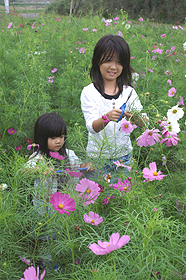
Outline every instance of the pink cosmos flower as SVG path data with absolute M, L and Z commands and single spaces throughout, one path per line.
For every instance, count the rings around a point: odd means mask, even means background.
M 102 205 L 109 203 L 112 198 L 113 200 L 114 196 L 113 195 L 109 196 L 111 197 L 107 196 L 103 199 Z
M 162 156 L 162 165 L 165 165 L 167 161 L 165 156 Z
M 77 196 L 80 197 L 84 202 L 85 207 L 91 203 L 95 204 L 94 203 L 95 201 L 100 194 L 100 192 L 99 194 L 100 189 L 98 185 L 99 184 L 92 181 L 85 178 L 80 181 L 80 184 L 77 184 L 75 190 L 81 193 Z
M 170 78 L 169 80 L 168 78 L 167 82 L 169 85 L 170 87 L 172 85 L 171 82 Z
M 176 46 L 172 46 L 171 49 L 173 52 L 176 48 Z
M 167 36 L 165 35 L 167 34 L 163 34 L 159 36 L 162 37 L 162 38 Z
M 118 31 L 117 34 L 118 36 L 123 37 L 123 33 L 120 31 Z
M 168 70 L 164 73 L 168 76 L 172 74 L 169 70 Z
M 30 144 L 31 144 L 31 140 L 28 138 L 26 138 L 26 142 Z
M 27 264 L 28 265 L 30 265 L 31 260 L 30 262 L 30 260 L 25 258 L 26 257 L 21 258 L 23 257 L 20 257 L 21 261 Z M 31 265 L 33 265 L 32 262 Z
M 22 34 L 22 31 L 19 31 L 19 34 Z
M 57 152 L 54 152 L 50 151 L 49 154 L 50 156 L 59 160 L 62 160 L 66 158 L 64 157 Z
M 153 70 L 149 69 L 148 70 L 148 71 L 153 73 Z
M 7 130 L 8 134 L 12 135 L 13 134 L 17 132 L 16 128 L 15 130 L 12 128 L 11 128 Z
M 11 28 L 12 24 L 12 22 L 10 22 L 7 27 L 7 28 Z
M 182 141 L 177 137 L 177 133 L 173 131 L 171 131 L 170 133 L 169 131 L 169 136 L 163 139 L 162 139 L 160 143 L 162 144 L 162 143 L 166 142 L 167 147 L 175 146 L 179 143 L 176 141 Z
M 181 96 L 179 96 L 180 100 L 178 101 L 178 105 L 184 105 L 183 97 Z
M 130 121 L 124 120 L 122 122 L 121 130 L 127 134 L 128 133 L 132 132 L 134 129 L 134 128 L 131 123 Z
M 79 51 L 79 53 L 85 53 L 85 49 L 84 48 L 80 48 Z
M 112 19 L 116 21 L 119 20 L 119 17 L 115 17 L 117 18 L 114 18 Z
M 59 22 L 61 20 L 58 18 L 55 19 Z
M 138 146 L 143 147 L 143 146 L 147 147 L 149 145 L 151 146 L 155 144 L 155 141 L 158 142 L 161 140 L 159 139 L 163 137 L 159 134 L 156 132 L 161 132 L 157 129 L 151 129 L 153 130 L 146 129 L 144 133 L 136 139 L 137 143 Z
M 166 175 L 160 175 L 161 173 L 161 171 L 157 172 L 157 167 L 155 162 L 153 162 L 149 164 L 150 169 L 146 167 L 143 170 L 143 177 L 147 180 L 151 181 L 155 180 L 159 180 L 159 181 L 163 179 L 163 177 L 168 176 Z
M 135 56 L 133 56 L 129 58 L 133 60 L 134 58 L 135 60 Z
M 105 115 L 103 115 L 102 118 L 103 122 L 106 122 L 107 123 L 111 121 L 108 119 L 109 114 Z
M 140 22 L 143 22 L 143 18 L 141 16 L 139 19 Z
M 155 54 L 153 57 L 152 55 L 152 60 L 155 60 L 157 56 Z
M 84 32 L 88 31 L 89 28 L 84 28 L 82 29 Z
M 97 32 L 98 30 L 99 29 L 94 29 L 96 28 L 92 29 L 92 32 Z
M 178 29 L 178 27 L 176 26 L 172 26 L 173 29 Z
M 134 186 L 134 182 L 131 186 L 131 181 L 127 179 L 122 182 L 124 183 L 122 183 L 120 178 L 119 177 L 118 181 L 119 182 L 111 185 L 113 188 L 122 192 L 128 192 L 132 187 L 133 184 Z
M 153 211 L 155 212 L 159 209 L 156 208 L 154 208 Z
M 39 149 L 39 144 L 36 144 L 34 143 L 27 146 L 28 151 L 29 150 L 31 150 L 32 146 L 33 148 L 37 146 Z
M 116 169 L 117 171 L 118 167 L 124 167 L 128 169 L 129 171 L 130 172 L 132 168 L 131 166 L 124 165 L 124 163 L 123 163 L 118 160 L 119 161 L 114 161 L 112 162 L 116 165 Z
M 81 44 L 81 41 L 77 41 L 76 44 Z
M 51 69 L 51 73 L 54 73 L 59 69 L 55 68 L 52 70 Z
M 32 265 L 31 267 L 27 267 L 29 268 L 25 270 L 23 274 L 24 274 L 24 278 L 19 279 L 22 280 L 42 280 L 44 278 L 45 274 L 45 269 L 43 272 L 40 277 L 39 279 L 39 267 L 37 267 L 37 274 L 36 276 L 36 271 L 34 267 Z
M 169 90 L 168 91 L 168 95 L 169 97 L 173 97 L 175 95 L 176 91 L 177 90 L 173 87 Z
M 157 53 L 162 54 L 163 52 L 163 50 L 158 48 L 156 49 L 155 49 L 154 53 Z
M 59 213 L 60 214 L 66 213 L 69 217 L 70 216 L 70 212 L 67 211 L 75 211 L 75 208 L 76 204 L 74 200 L 75 199 L 69 198 L 69 195 L 65 194 L 60 193 L 62 192 L 55 192 L 51 197 L 50 201 L 49 201 L 53 206 L 54 210 L 57 210 Z
M 117 232 L 118 233 L 113 233 L 110 237 L 109 242 L 106 241 L 102 242 L 99 239 L 98 242 L 98 246 L 96 243 L 90 244 L 89 249 L 91 249 L 94 254 L 99 255 L 103 255 L 108 254 L 113 251 L 119 249 L 123 246 L 129 242 L 130 238 L 131 237 L 127 235 L 123 235 L 120 239 L 119 237 L 119 233 Z
M 70 169 L 65 169 L 66 173 L 71 176 L 74 177 L 81 177 L 83 173 L 81 172 L 70 171 Z
M 151 48 L 156 49 L 157 46 L 155 45 Z
M 54 76 L 50 77 L 48 77 L 48 82 L 54 83 L 53 82 L 53 80 Z
M 185 29 L 183 27 L 179 25 L 178 27 L 182 30 Z
M 91 211 L 90 211 L 88 216 L 85 212 L 83 219 L 84 217 L 84 221 L 87 223 L 91 223 L 93 225 L 98 226 L 98 224 L 100 224 L 103 220 L 103 218 L 98 216 L 100 215 L 95 213 Z
M 15 150 L 21 150 L 22 149 L 22 145 L 20 145 L 16 147 Z

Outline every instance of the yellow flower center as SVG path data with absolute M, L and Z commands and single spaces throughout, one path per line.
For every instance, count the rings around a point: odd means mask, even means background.
M 154 134 L 150 131 L 149 134 L 151 136 Z
M 94 223 L 96 221 L 92 220 L 91 219 L 91 223 Z
M 59 209 L 62 209 L 63 207 L 62 203 L 61 205 L 60 203 L 58 206 Z
M 156 172 L 154 172 L 153 175 L 156 176 L 159 174 Z
M 32 145 L 34 148 L 36 146 L 34 142 Z
M 91 192 L 90 188 L 89 190 L 88 188 L 86 191 L 87 194 L 90 194 Z
M 175 110 L 174 108 L 173 113 L 176 114 L 177 112 L 176 108 Z
M 109 247 L 111 245 L 109 244 L 106 246 Z
M 124 190 L 127 190 L 127 187 L 124 187 Z
M 128 125 L 126 124 L 123 126 L 126 128 L 128 128 Z

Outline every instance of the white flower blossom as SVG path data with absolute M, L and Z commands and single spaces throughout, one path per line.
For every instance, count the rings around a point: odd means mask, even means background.
M 132 78 L 136 81 L 138 81 L 139 77 L 139 74 L 135 72 L 135 73 L 132 74 Z
M 169 109 L 167 113 L 167 117 L 170 122 L 173 122 L 178 120 L 183 117 L 184 113 L 183 109 L 178 107 L 178 105 L 174 106 L 170 109 Z
M 125 27 L 127 29 L 131 28 L 130 27 L 130 24 L 126 24 Z
M 9 186 L 6 184 L 1 184 L 0 187 L 0 189 L 4 190 Z
M 183 48 L 185 52 L 186 50 L 186 41 L 184 44 L 183 42 Z
M 107 19 L 107 21 L 106 19 L 107 23 L 111 23 L 112 21 L 112 19 Z

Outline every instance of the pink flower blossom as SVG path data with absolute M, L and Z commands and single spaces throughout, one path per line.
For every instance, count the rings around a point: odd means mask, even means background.
M 87 32 L 89 28 L 83 28 L 82 30 L 85 32 Z
M 149 69 L 148 70 L 148 71 L 153 73 L 153 70 Z
M 151 181 L 155 180 L 159 180 L 159 181 L 163 179 L 163 177 L 168 176 L 166 175 L 161 175 L 161 171 L 157 172 L 157 167 L 155 162 L 153 162 L 149 164 L 150 169 L 146 167 L 143 170 L 143 177 L 147 180 Z
M 155 54 L 152 58 L 152 60 L 155 60 L 157 56 Z
M 117 34 L 118 36 L 123 37 L 123 33 L 120 31 L 118 31 Z
M 66 158 L 64 157 L 57 152 L 54 152 L 50 151 L 49 154 L 50 156 L 59 160 L 62 160 Z
M 167 83 L 170 85 L 168 86 L 172 86 L 170 78 L 169 80 L 168 78 Z
M 171 49 L 173 52 L 176 48 L 176 46 L 172 46 Z
M 168 76 L 172 74 L 169 70 L 168 70 L 164 73 Z
M 81 193 L 77 196 L 80 197 L 84 202 L 85 207 L 91 203 L 95 204 L 94 203 L 95 201 L 100 194 L 100 192 L 99 194 L 100 189 L 98 185 L 99 184 L 92 181 L 85 178 L 80 181 L 80 184 L 77 184 L 75 190 Z
M 157 46 L 155 45 L 151 48 L 156 49 Z
M 27 264 L 28 265 L 30 265 L 31 260 L 30 262 L 30 260 L 25 258 L 26 257 L 21 258 L 23 257 L 20 257 L 21 261 Z M 33 265 L 32 262 L 31 265 Z
M 129 58 L 133 60 L 134 58 L 135 60 L 135 56 L 133 56 Z
M 155 141 L 158 142 L 161 140 L 159 139 L 163 137 L 159 134 L 156 132 L 161 132 L 157 129 L 151 129 L 153 130 L 146 129 L 144 133 L 136 139 L 137 143 L 138 146 L 143 147 L 143 146 L 147 147 L 149 145 L 151 146 L 155 144 Z
M 105 115 L 103 115 L 102 118 L 103 122 L 106 122 L 107 123 L 111 121 L 108 119 L 109 114 Z
M 150 50 L 147 50 L 146 53 L 150 53 Z
M 183 99 L 183 97 L 181 96 L 179 96 L 180 100 L 178 101 L 178 105 L 183 105 L 184 106 L 185 105 Z
M 61 20 L 58 18 L 55 19 L 59 22 Z
M 177 133 L 173 131 L 171 131 L 170 133 L 169 131 L 169 136 L 163 139 L 162 139 L 160 143 L 162 144 L 162 143 L 166 142 L 167 147 L 175 146 L 179 143 L 176 141 L 182 141 L 177 137 Z
M 156 49 L 155 49 L 154 53 L 157 53 L 162 54 L 163 52 L 163 50 L 158 48 Z
M 85 49 L 84 48 L 80 48 L 79 51 L 79 53 L 85 53 Z
M 141 16 L 139 19 L 140 22 L 143 22 L 143 18 Z
M 112 184 L 111 185 L 113 188 L 122 192 L 128 192 L 132 187 L 132 186 L 134 183 L 131 185 L 131 181 L 127 179 L 122 182 L 120 178 L 118 179 L 118 183 Z
M 155 212 L 159 209 L 156 208 L 154 208 L 153 211 Z
M 12 135 L 13 134 L 17 132 L 16 128 L 15 130 L 12 128 L 11 128 L 7 130 L 8 134 Z
M 173 97 L 175 95 L 176 91 L 177 90 L 173 87 L 169 90 L 168 91 L 168 95 L 169 97 Z
M 134 129 L 134 128 L 130 121 L 124 120 L 122 122 L 121 130 L 127 134 L 133 131 Z
M 99 239 L 98 242 L 98 246 L 96 243 L 90 244 L 89 249 L 91 249 L 94 254 L 99 255 L 104 255 L 108 254 L 113 251 L 119 249 L 123 246 L 129 242 L 130 238 L 131 237 L 127 235 L 123 235 L 119 240 L 119 233 L 117 232 L 118 233 L 113 233 L 110 237 L 109 242 L 106 241 L 102 242 Z
M 51 73 L 54 73 L 59 69 L 55 68 L 52 70 L 51 69 Z
M 10 22 L 7 27 L 7 28 L 11 28 L 12 24 L 12 22 Z
M 70 169 L 65 169 L 65 172 L 69 175 L 73 177 L 81 177 L 83 173 L 81 172 L 70 171 Z
M 35 148 L 37 146 L 39 149 L 39 144 L 36 144 L 34 143 L 27 146 L 28 151 L 29 149 L 30 151 L 32 147 Z
M 91 223 L 93 225 L 98 226 L 98 224 L 100 224 L 103 220 L 103 218 L 98 216 L 100 215 L 95 213 L 91 211 L 90 211 L 88 216 L 85 212 L 83 219 L 84 217 L 84 221 L 87 223 Z
M 96 28 L 92 29 L 92 32 L 97 32 L 98 30 L 99 29 L 94 29 Z
M 163 34 L 159 36 L 162 37 L 162 38 L 167 36 L 165 35 L 167 34 Z
M 22 145 L 20 145 L 16 147 L 15 150 L 21 150 L 22 149 Z
M 185 29 L 183 27 L 179 25 L 178 27 L 182 30 Z
M 162 165 L 165 165 L 167 161 L 165 156 L 162 156 Z
M 81 41 L 77 41 L 76 44 L 81 44 Z
M 113 161 L 113 162 L 116 166 L 116 170 L 120 167 L 124 167 L 128 169 L 129 173 L 131 171 L 132 167 L 130 166 L 124 165 L 124 163 L 123 163 L 118 160 L 119 161 Z
M 106 196 L 103 200 L 102 205 L 109 203 L 112 198 L 113 200 L 114 196 L 112 195 L 110 196 Z
M 48 82 L 54 83 L 53 82 L 53 80 L 54 76 L 50 77 L 48 77 Z
M 36 276 L 36 271 L 34 267 L 32 265 L 31 267 L 27 267 L 29 268 L 25 270 L 23 274 L 24 276 L 24 278 L 19 279 L 22 280 L 42 280 L 44 278 L 45 274 L 45 269 L 43 272 L 40 277 L 39 279 L 39 267 L 37 267 L 37 274 Z
M 55 192 L 51 197 L 50 201 L 49 201 L 53 206 L 54 210 L 57 210 L 59 213 L 60 214 L 66 213 L 69 217 L 70 216 L 70 212 L 67 211 L 75 211 L 75 208 L 76 204 L 74 200 L 75 199 L 69 198 L 69 195 L 65 194 L 60 193 L 62 192 Z
M 22 31 L 19 31 L 19 34 L 22 34 Z
M 31 140 L 28 138 L 26 138 L 26 142 L 30 144 L 31 144 Z
M 113 20 L 118 21 L 119 19 L 119 17 L 115 17 L 117 18 L 113 18 Z
M 178 29 L 178 27 L 176 26 L 172 26 L 173 29 Z

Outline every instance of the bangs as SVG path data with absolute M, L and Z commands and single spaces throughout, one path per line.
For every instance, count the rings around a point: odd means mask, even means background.
M 112 44 L 109 44 L 100 60 L 100 64 L 102 64 L 113 58 L 114 55 L 116 55 L 123 66 L 125 58 L 125 53 L 123 51 L 122 47 L 119 45 L 113 45 L 111 41 L 110 43 Z
M 106 62 L 110 59 L 112 59 L 113 56 L 115 52 L 115 50 L 114 50 L 109 47 L 108 47 L 104 54 L 101 58 L 100 60 L 100 64 L 102 64 Z
M 49 125 L 48 123 L 47 129 L 47 133 L 48 137 L 58 137 L 62 135 L 66 135 L 66 125 L 62 122 L 58 120 L 54 119 L 56 120 L 53 120 Z

